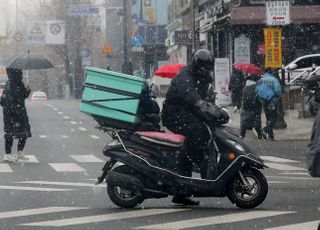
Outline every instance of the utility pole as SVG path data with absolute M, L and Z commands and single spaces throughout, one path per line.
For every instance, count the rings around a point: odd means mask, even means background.
M 194 0 L 191 0 L 191 7 L 192 23 L 192 53 L 194 53 L 196 49 L 196 38 L 195 23 L 195 9 L 194 9 L 195 7 Z
M 128 54 L 128 23 L 129 25 L 128 16 L 128 11 L 127 2 L 131 2 L 129 1 L 123 0 L 123 22 L 122 20 L 123 28 L 123 61 L 124 59 L 122 70 L 124 73 L 128 74 Z

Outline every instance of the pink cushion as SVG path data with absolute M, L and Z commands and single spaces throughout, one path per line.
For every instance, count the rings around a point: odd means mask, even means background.
M 142 136 L 159 140 L 163 141 L 167 141 L 173 143 L 179 144 L 183 144 L 185 140 L 185 136 L 178 134 L 165 133 L 161 132 L 147 131 L 140 131 L 136 132 L 137 135 Z

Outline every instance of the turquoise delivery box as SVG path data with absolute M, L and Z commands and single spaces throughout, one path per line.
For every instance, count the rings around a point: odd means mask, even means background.
M 145 82 L 144 79 L 134 76 L 92 67 L 86 67 L 86 79 L 80 110 L 81 111 L 92 116 L 97 120 L 99 124 L 107 127 L 125 129 L 134 129 L 135 125 L 139 122 L 138 114 L 139 110 L 139 104 L 141 96 L 141 93 L 145 86 Z

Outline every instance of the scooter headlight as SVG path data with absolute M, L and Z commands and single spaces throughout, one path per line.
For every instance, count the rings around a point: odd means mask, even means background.
M 238 143 L 235 142 L 230 140 L 226 140 L 231 144 L 237 149 L 243 152 L 245 151 L 244 147 Z
M 233 146 L 236 146 L 234 147 L 243 152 L 245 151 L 245 150 L 242 145 L 241 145 L 237 143 Z

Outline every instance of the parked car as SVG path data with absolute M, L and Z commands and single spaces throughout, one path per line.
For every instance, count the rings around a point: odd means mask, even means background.
M 320 54 L 309 54 L 311 55 L 307 55 L 299 57 L 294 60 L 288 64 L 284 67 L 285 71 L 285 79 L 287 84 L 289 83 L 288 79 L 288 75 L 290 72 L 290 81 L 291 81 L 297 77 L 305 71 L 311 71 L 315 68 L 319 66 L 320 66 Z M 278 71 L 280 71 L 279 73 L 281 74 L 281 70 Z
M 48 100 L 48 98 L 45 92 L 41 91 L 36 91 L 32 93 L 31 99 L 34 100 Z

